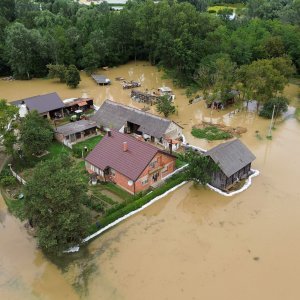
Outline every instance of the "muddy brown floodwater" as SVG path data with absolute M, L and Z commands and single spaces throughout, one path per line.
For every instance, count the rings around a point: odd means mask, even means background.
M 261 119 L 253 112 L 241 112 L 229 114 L 230 110 L 220 112 L 207 110 L 202 102 L 189 105 L 183 90 L 175 88 L 170 81 L 161 79 L 162 73 L 145 63 L 132 64 L 102 72 L 112 79 L 121 76 L 127 79 L 141 80 L 144 88 L 156 88 L 162 85 L 170 86 L 176 93 L 175 103 L 178 107 L 178 114 L 172 117 L 184 127 L 184 132 L 189 142 L 202 147 L 209 148 L 216 144 L 192 138 L 189 132 L 192 126 L 202 120 L 210 120 L 230 125 L 247 127 L 249 131 L 240 138 L 251 148 L 257 158 L 253 166 L 262 173 L 253 180 L 253 184 L 248 190 L 229 199 L 209 190 L 188 183 L 163 199 L 102 235 L 83 248 L 79 253 L 58 259 L 53 264 L 36 248 L 35 241 L 27 235 L 21 223 L 8 213 L 1 198 L 0 200 L 0 299 L 128 299 L 132 300 L 149 299 L 232 299 L 295 300 L 300 298 L 299 282 L 300 274 L 300 192 L 298 187 L 300 174 L 300 124 L 292 117 L 290 109 L 284 121 L 277 123 L 272 140 L 265 139 L 269 122 Z M 137 107 L 143 106 L 130 100 L 128 90 L 123 91 L 115 80 L 110 87 L 97 87 L 91 79 L 83 75 L 79 89 L 71 90 L 60 84 L 47 80 L 34 80 L 30 82 L 0 82 L 0 96 L 11 100 L 46 92 L 57 91 L 62 98 L 77 97 L 84 92 L 95 98 L 98 105 L 107 97 Z M 295 84 L 286 87 L 285 93 L 296 103 L 299 87 Z

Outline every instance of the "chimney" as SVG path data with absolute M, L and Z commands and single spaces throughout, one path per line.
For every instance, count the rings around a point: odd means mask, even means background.
M 109 137 L 113 136 L 111 134 L 111 130 L 109 130 L 107 131 L 108 137 Z
M 123 151 L 126 152 L 128 151 L 128 146 L 127 142 L 123 142 Z

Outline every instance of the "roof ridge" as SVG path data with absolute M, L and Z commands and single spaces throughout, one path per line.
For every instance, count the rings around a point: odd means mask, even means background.
M 102 106 L 105 102 L 109 102 L 113 104 L 113 105 L 117 105 L 122 106 L 128 109 L 133 110 L 146 115 L 150 115 L 158 119 L 169 122 L 171 122 L 169 123 L 173 122 L 172 120 L 161 117 L 149 112 L 141 111 L 143 110 L 133 107 L 132 107 L 128 105 L 121 103 L 108 99 L 106 99 L 102 104 Z
M 130 139 L 136 142 L 137 142 L 141 143 L 147 147 L 157 150 L 157 152 L 161 150 L 160 149 L 144 141 L 141 141 L 136 138 L 135 137 L 128 134 L 122 133 L 115 129 L 111 129 L 111 131 L 116 133 L 121 136 L 125 136 L 125 137 Z M 126 142 L 125 140 L 124 142 Z
M 21 101 L 25 100 L 32 99 L 39 97 L 45 96 L 53 94 L 55 94 L 60 98 L 58 94 L 56 93 L 58 92 L 50 92 L 52 93 L 41 94 L 33 96 L 32 96 L 18 100 L 16 101 Z

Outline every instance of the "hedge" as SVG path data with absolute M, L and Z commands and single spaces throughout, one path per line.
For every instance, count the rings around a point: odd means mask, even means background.
M 128 214 L 129 213 L 138 209 L 158 196 L 161 195 L 175 186 L 181 183 L 186 179 L 185 174 L 180 173 L 175 175 L 170 179 L 162 186 L 140 198 L 132 201 L 128 203 L 122 203 L 111 209 L 107 211 L 106 215 L 97 222 L 97 224 L 93 224 L 90 228 L 89 233 L 92 234 L 111 223 L 120 218 Z

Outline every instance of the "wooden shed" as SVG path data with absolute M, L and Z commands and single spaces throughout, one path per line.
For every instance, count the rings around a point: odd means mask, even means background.
M 247 178 L 252 173 L 251 168 L 251 163 L 255 160 L 255 156 L 253 154 L 239 139 L 235 139 L 235 140 L 223 143 L 215 147 L 208 151 L 203 155 L 208 156 L 215 162 L 219 165 L 219 170 L 214 173 L 210 184 L 222 190 L 227 190 L 234 186 L 238 182 L 243 179 Z

